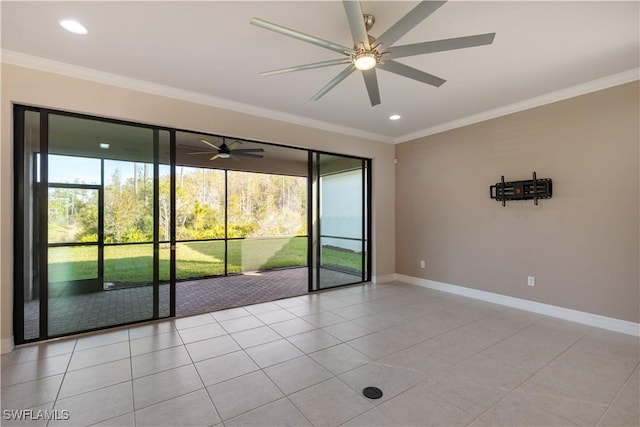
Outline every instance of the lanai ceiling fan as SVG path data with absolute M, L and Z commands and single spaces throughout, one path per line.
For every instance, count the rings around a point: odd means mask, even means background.
M 236 140 L 227 145 L 225 137 L 222 140 L 222 144 L 218 146 L 206 140 L 202 139 L 200 141 L 212 149 L 210 150 L 186 153 L 189 155 L 210 154 L 214 154 L 209 160 L 224 159 L 230 158 L 237 161 L 240 160 L 239 157 L 243 157 L 256 158 L 260 159 L 264 157 L 263 155 L 254 153 L 263 153 L 264 149 L 260 148 L 238 149 L 232 149 L 243 142 Z
M 349 24 L 354 45 L 352 48 L 316 37 L 257 18 L 250 19 L 251 24 L 342 54 L 344 58 L 279 69 L 259 73 L 266 76 L 343 64 L 349 64 L 340 73 L 314 95 L 310 100 L 318 100 L 356 70 L 361 70 L 372 107 L 381 103 L 376 72 L 377 68 L 428 84 L 439 88 L 446 80 L 398 62 L 394 59 L 412 56 L 492 44 L 496 33 L 490 33 L 424 42 L 399 46 L 391 46 L 399 39 L 443 5 L 447 1 L 422 1 L 402 18 L 376 39 L 368 33 L 375 22 L 375 16 L 368 14 L 364 14 L 359 0 L 344 0 L 343 3 Z

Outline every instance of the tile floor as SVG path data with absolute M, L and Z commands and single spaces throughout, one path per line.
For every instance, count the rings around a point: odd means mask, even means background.
M 241 426 L 420 426 L 425 425 L 448 426 L 569 426 L 576 425 L 639 426 L 639 338 L 405 284 L 359 285 L 335 290 L 24 347 L 2 357 L 2 425 L 47 425 L 46 420 L 8 421 L 4 410 L 32 409 L 33 419 L 44 410 L 68 411 L 69 420 L 49 420 L 48 426 Z M 381 388 L 385 394 L 378 400 L 368 400 L 360 392 L 369 385 Z

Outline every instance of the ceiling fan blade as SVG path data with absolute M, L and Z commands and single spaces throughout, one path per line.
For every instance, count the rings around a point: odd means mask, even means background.
M 315 101 L 318 100 L 334 87 L 348 77 L 355 69 L 355 65 L 350 65 L 341 72 L 333 79 L 312 97 L 311 100 Z
M 240 158 L 237 156 L 233 154 L 229 154 L 231 155 L 229 156 L 232 160 L 236 161 L 240 161 Z
M 207 154 L 214 154 L 217 152 L 211 151 L 201 151 L 199 152 L 193 152 L 185 153 L 186 155 L 190 155 Z
M 215 160 L 219 158 L 220 158 L 220 154 L 217 154 L 215 155 L 208 160 Z
M 231 153 L 236 156 L 246 157 L 257 158 L 264 158 L 264 156 L 263 155 L 253 154 L 242 152 L 233 151 L 235 152 Z
M 380 36 L 378 38 L 376 43 L 379 53 L 390 47 L 394 43 L 445 3 L 447 1 L 421 1 L 421 2 Z
M 260 73 L 260 75 L 266 76 L 286 73 L 311 69 L 319 68 L 336 65 L 342 64 L 346 64 L 351 62 L 351 58 L 343 58 L 341 59 L 331 60 L 314 63 L 303 65 L 285 68 L 263 72 Z
M 379 90 L 375 68 L 367 71 L 362 71 L 362 73 L 369 96 L 372 107 L 380 104 L 380 97 Z
M 235 140 L 228 144 L 227 145 L 227 149 L 231 149 L 233 147 L 237 145 L 241 145 L 243 141 Z
M 386 60 L 382 63 L 378 64 L 378 68 L 409 78 L 434 86 L 439 87 L 447 81 L 445 80 L 433 75 L 392 60 Z
M 286 27 L 256 18 L 251 18 L 250 23 L 256 26 L 269 30 L 309 43 L 346 55 L 350 55 L 353 51 L 351 48 L 306 34 Z
M 398 58 L 452 50 L 480 46 L 492 44 L 495 37 L 495 33 L 487 33 L 478 35 L 439 40 L 393 47 L 389 48 L 390 58 Z
M 255 148 L 253 149 L 239 149 L 233 150 L 233 153 L 249 153 L 260 152 L 264 152 L 264 149 L 260 148 Z
M 365 50 L 370 50 L 371 48 L 365 25 L 363 15 L 361 4 L 359 0 L 344 0 L 343 3 L 349 24 L 354 44 L 356 48 L 361 44 L 363 45 Z
M 200 139 L 200 141 L 213 148 L 217 150 L 219 150 L 219 147 L 211 143 L 206 140 L 202 139 Z

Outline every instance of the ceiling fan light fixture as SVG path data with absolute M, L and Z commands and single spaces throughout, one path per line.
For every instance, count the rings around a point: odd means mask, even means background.
M 228 153 L 220 152 L 222 153 L 218 153 L 218 157 L 224 159 L 230 158 L 230 154 Z
M 358 70 L 365 71 L 372 69 L 377 65 L 378 61 L 377 56 L 374 52 L 370 51 L 361 52 L 356 54 L 353 60 L 354 65 Z

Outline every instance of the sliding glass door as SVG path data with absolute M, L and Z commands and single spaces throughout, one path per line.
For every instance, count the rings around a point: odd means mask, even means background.
M 369 231 L 368 213 L 370 208 L 368 201 L 368 189 L 370 184 L 369 161 L 365 159 L 329 154 L 315 153 L 312 171 L 313 180 L 314 220 L 312 290 L 318 290 L 370 280 L 369 251 L 368 239 Z
M 41 158 L 42 186 L 47 188 L 46 210 L 40 214 L 47 217 L 48 243 L 42 249 L 46 251 L 48 277 L 47 284 L 47 336 L 55 336 L 155 318 L 159 317 L 159 218 L 156 213 L 159 202 L 160 130 L 56 114 L 46 114 L 48 129 L 46 158 Z M 166 158 L 169 149 L 167 132 L 163 131 L 164 148 Z
M 18 289 L 22 287 L 16 298 L 24 308 L 22 315 L 15 315 L 21 333 L 16 333 L 16 342 L 37 338 L 42 339 L 168 316 L 171 312 L 169 285 L 164 285 L 161 307 L 160 282 L 169 283 L 171 258 L 171 221 L 161 223 L 160 200 L 171 211 L 170 176 L 170 132 L 165 130 L 44 111 L 37 112 L 16 108 L 16 123 L 21 126 L 18 132 L 24 148 L 16 153 L 18 173 L 17 192 L 20 196 L 16 208 L 17 222 L 22 255 L 16 263 Z M 161 198 L 160 177 L 167 181 Z

